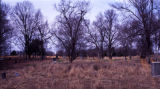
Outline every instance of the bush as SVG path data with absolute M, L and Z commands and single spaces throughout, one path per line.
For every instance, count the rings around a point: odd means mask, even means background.
M 13 50 L 10 55 L 15 56 L 17 55 L 17 52 L 14 50 Z

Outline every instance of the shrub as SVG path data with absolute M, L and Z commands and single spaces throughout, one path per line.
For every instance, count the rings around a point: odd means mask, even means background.
M 14 50 L 13 50 L 10 55 L 15 56 L 17 55 L 17 52 Z

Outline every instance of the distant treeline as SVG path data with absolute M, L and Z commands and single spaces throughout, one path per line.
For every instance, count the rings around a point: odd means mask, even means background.
M 127 51 L 122 48 L 115 48 L 117 49 L 113 49 L 113 51 L 112 56 L 116 57 L 125 56 L 134 56 L 139 55 L 139 51 L 138 53 L 137 49 L 130 49 Z M 87 50 L 80 50 L 77 55 L 79 57 L 97 57 L 101 55 L 97 54 L 97 49 L 89 49 Z M 58 50 L 56 54 L 60 56 L 67 56 L 67 52 L 63 51 L 64 50 L 59 50 L 59 52 Z M 109 56 L 108 52 L 107 51 L 106 49 L 104 52 L 104 56 Z M 54 52 L 53 54 L 55 55 Z

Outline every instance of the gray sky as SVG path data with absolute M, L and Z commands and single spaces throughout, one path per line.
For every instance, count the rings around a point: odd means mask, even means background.
M 42 12 L 44 16 L 49 22 L 49 23 L 53 23 L 57 14 L 58 14 L 55 9 L 54 6 L 54 4 L 56 4 L 60 2 L 60 0 L 29 0 L 27 1 L 31 1 L 36 9 L 40 9 Z M 90 1 L 90 10 L 88 14 L 87 15 L 88 18 L 92 21 L 93 21 L 99 12 L 103 12 L 102 13 L 106 10 L 110 8 L 110 5 L 108 5 L 118 1 L 124 1 L 122 0 L 87 0 Z M 21 2 L 25 0 L 1 0 L 4 2 L 12 6 L 14 6 L 17 2 Z
M 43 15 L 44 15 L 45 19 L 47 19 L 50 25 L 53 23 L 54 23 L 55 18 L 58 14 L 55 9 L 54 6 L 56 4 L 60 2 L 60 0 L 27 0 L 31 2 L 32 2 L 33 6 L 34 4 L 35 9 L 39 9 L 41 10 Z M 87 15 L 88 19 L 90 19 L 92 23 L 93 19 L 94 21 L 95 19 L 98 14 L 99 13 L 101 12 L 102 13 L 106 10 L 110 9 L 111 8 L 110 5 L 111 4 L 115 2 L 124 1 L 122 0 L 88 0 L 86 1 L 90 1 L 90 10 L 88 14 Z M 25 0 L 1 0 L 4 2 L 12 6 L 16 5 L 17 2 L 21 2 Z M 50 50 L 56 52 L 56 50 L 54 46 L 51 46 L 51 48 L 49 47 Z M 19 49 L 14 46 L 15 47 L 12 49 L 17 50 Z

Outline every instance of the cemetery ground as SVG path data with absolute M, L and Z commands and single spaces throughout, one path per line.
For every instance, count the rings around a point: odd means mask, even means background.
M 36 60 L 25 62 L 16 61 L 15 63 L 11 62 L 10 64 L 8 61 L 6 66 L 1 66 L 0 73 L 1 75 L 4 71 L 6 74 L 6 79 L 4 79 L 0 78 L 0 89 L 160 89 L 160 78 L 158 77 L 152 77 L 151 72 L 151 65 L 147 64 L 148 63 L 144 60 L 139 58 L 140 57 L 135 56 L 130 60 L 124 60 L 124 57 L 113 57 L 112 61 L 107 58 L 104 58 L 104 60 L 98 60 L 98 58 L 78 58 L 72 63 L 70 63 L 65 59 L 61 57 L 57 62 L 55 62 L 51 59 L 54 57 L 49 57 L 45 60 L 41 61 L 40 60 L 34 61 Z

